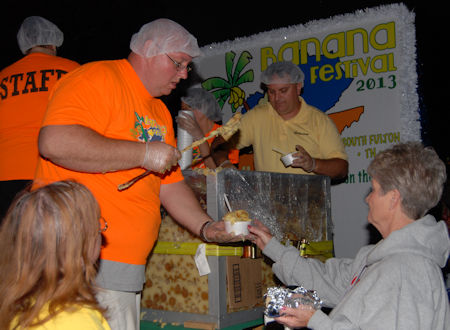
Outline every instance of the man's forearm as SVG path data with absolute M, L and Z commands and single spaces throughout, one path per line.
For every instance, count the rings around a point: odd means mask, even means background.
M 174 183 L 161 185 L 160 194 L 160 199 L 163 206 L 174 219 L 175 220 L 195 235 L 199 235 L 200 229 L 202 225 L 205 221 L 212 220 L 202 208 L 200 204 L 192 190 L 184 181 Z
M 331 159 L 315 159 L 315 169 L 312 171 L 316 174 L 321 175 L 325 175 L 329 176 L 333 179 L 340 179 L 345 177 L 348 173 L 348 163 L 346 160 L 338 158 L 333 158 Z

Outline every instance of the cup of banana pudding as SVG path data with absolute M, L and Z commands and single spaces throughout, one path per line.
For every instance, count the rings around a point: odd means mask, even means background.
M 244 210 L 237 210 L 232 212 L 227 213 L 223 218 L 225 225 L 226 231 L 229 233 L 234 233 L 234 235 L 249 235 L 248 226 L 251 222 L 248 212 Z

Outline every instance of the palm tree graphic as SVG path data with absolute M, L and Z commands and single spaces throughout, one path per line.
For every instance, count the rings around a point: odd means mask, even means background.
M 244 113 L 250 109 L 245 99 L 245 92 L 242 88 L 238 87 L 243 84 L 254 80 L 254 73 L 252 69 L 248 70 L 242 74 L 241 73 L 245 67 L 249 64 L 252 58 L 251 54 L 247 51 L 243 51 L 240 55 L 233 72 L 234 61 L 236 56 L 236 54 L 232 51 L 225 53 L 225 61 L 227 80 L 220 77 L 211 77 L 202 82 L 202 86 L 206 91 L 211 91 L 217 100 L 222 109 L 227 99 L 234 114 L 240 106 L 244 106 L 245 111 L 241 111 Z

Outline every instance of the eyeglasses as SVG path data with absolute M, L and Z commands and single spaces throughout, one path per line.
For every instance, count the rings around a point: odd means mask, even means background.
M 191 66 L 187 65 L 188 66 L 184 66 L 180 63 L 171 58 L 168 54 L 165 55 L 173 62 L 175 66 L 177 71 L 180 72 L 184 70 L 186 70 L 186 72 L 190 72 L 192 70 Z
M 100 222 L 102 222 L 102 226 L 100 230 L 99 228 L 99 233 L 102 233 L 106 231 L 108 227 L 108 225 L 106 221 L 103 217 L 100 217 Z

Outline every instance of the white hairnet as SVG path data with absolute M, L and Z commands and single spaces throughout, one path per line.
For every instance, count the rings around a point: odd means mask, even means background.
M 183 27 L 177 23 L 169 19 L 158 19 L 142 26 L 140 30 L 132 36 L 130 44 L 130 49 L 134 52 L 146 58 L 166 53 L 181 52 L 185 53 L 192 57 L 200 56 L 201 52 L 197 43 L 197 39 L 192 35 Z M 152 42 L 146 42 L 150 40 Z
M 285 61 L 287 62 L 276 62 L 271 64 L 261 75 L 261 82 L 267 85 L 272 84 L 287 84 L 304 83 L 304 74 L 302 70 L 298 66 L 291 62 Z
M 62 31 L 53 23 L 42 17 L 38 16 L 30 16 L 25 19 L 22 24 L 17 34 L 17 39 L 19 47 L 23 54 L 28 50 L 33 47 L 41 45 L 52 45 L 59 47 L 63 44 L 64 36 Z
M 198 110 L 204 114 L 208 118 L 213 121 L 222 121 L 222 116 L 221 109 L 216 99 L 213 94 L 201 88 L 190 88 L 187 92 L 186 96 L 181 98 L 182 101 L 192 108 Z

